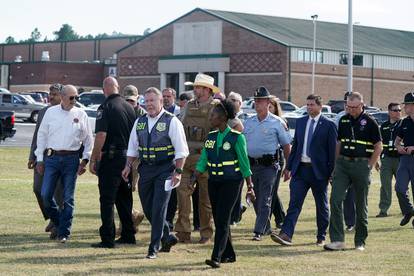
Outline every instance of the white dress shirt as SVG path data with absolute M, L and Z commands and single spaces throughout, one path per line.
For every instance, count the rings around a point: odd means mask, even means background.
M 172 144 L 175 150 L 175 155 L 174 160 L 185 158 L 189 155 L 189 151 L 184 130 L 183 126 L 179 119 L 175 115 L 171 121 L 168 134 Z M 138 157 L 138 150 L 139 144 L 137 135 L 136 131 L 136 127 L 138 120 L 138 118 L 135 122 L 130 135 L 128 147 L 127 156 L 132 157 Z M 160 113 L 155 117 L 150 117 L 149 114 L 146 115 L 148 119 L 148 132 L 150 133 L 152 129 L 162 115 L 165 111 L 163 108 Z
M 84 145 L 84 149 L 82 159 L 89 159 L 92 151 L 92 142 L 93 138 L 91 129 L 86 112 L 82 109 L 75 107 L 71 108 L 69 111 L 63 110 L 61 104 L 48 108 L 39 127 L 37 139 L 37 147 L 35 154 L 39 162 L 43 161 L 44 150 L 50 148 L 58 151 L 60 150 L 75 151 L 80 149 L 82 143 Z
M 309 131 L 310 124 L 312 119 L 315 121 L 313 127 L 313 133 L 315 130 L 321 115 L 321 112 L 320 114 L 313 118 L 310 116 L 309 115 L 307 123 L 306 125 L 304 141 L 303 146 L 302 154 L 301 158 L 301 162 L 309 163 L 311 162 L 311 158 L 306 154 L 307 150 L 308 131 Z

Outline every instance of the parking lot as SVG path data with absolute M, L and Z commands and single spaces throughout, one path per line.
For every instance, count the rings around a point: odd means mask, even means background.
M 0 143 L 0 147 L 30 147 L 33 134 L 35 128 L 35 124 L 16 120 L 16 122 L 15 126 L 16 132 L 15 136 L 11 138 L 7 138 L 5 141 L 1 141 Z

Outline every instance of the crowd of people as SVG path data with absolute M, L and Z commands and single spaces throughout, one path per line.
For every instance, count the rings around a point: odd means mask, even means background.
M 256 114 L 244 120 L 240 120 L 242 96 L 232 91 L 226 96 L 214 83 L 214 77 L 199 73 L 191 83 L 194 95 L 186 93 L 177 96 L 175 89 L 150 87 L 144 91 L 145 109 L 138 104 L 138 88 L 128 84 L 121 92 L 116 78 L 106 77 L 102 88 L 107 100 L 97 109 L 96 130 L 90 129 L 86 112 L 75 106 L 78 95 L 75 86 L 55 84 L 50 87 L 50 105 L 39 113 L 29 157 L 28 168 L 35 169 L 33 189 L 45 220 L 51 219 L 45 230 L 50 233 L 50 238 L 65 244 L 70 237 L 74 208 L 74 194 L 77 177 L 83 174 L 89 166 L 90 172 L 98 177 L 101 224 L 99 230 L 101 241 L 91 245 L 98 248 L 113 248 L 120 244 L 136 244 L 137 225 L 146 217 L 151 226 L 151 235 L 146 258 L 155 260 L 160 252 L 168 252 L 178 243 L 191 243 L 193 230 L 199 232 L 199 244 L 214 242 L 212 253 L 205 263 L 214 268 L 237 261 L 229 227 L 240 222 L 247 205 L 253 205 L 256 217 L 252 230 L 252 241 L 259 242 L 268 235 L 277 244 L 290 246 L 306 195 L 310 189 L 315 200 L 317 233 L 315 244 L 327 250 L 342 250 L 346 248 L 344 241 L 344 214 L 347 231 L 355 230 L 355 250 L 364 251 L 368 234 L 368 195 L 373 167 L 380 171 L 381 188 L 378 218 L 388 216 L 392 195 L 392 177 L 396 178 L 395 189 L 403 217 L 400 226 L 408 225 L 414 213 L 409 194 L 409 183 L 414 187 L 414 93 L 406 93 L 403 103 L 389 103 L 389 120 L 380 126 L 364 109 L 363 97 L 358 91 L 346 94 L 345 112 L 337 125 L 321 113 L 323 101 L 320 96 L 313 94 L 306 97 L 307 115 L 297 120 L 295 135 L 291 136 L 277 99 L 262 85 L 253 92 Z M 289 206 L 285 212 L 277 191 L 281 180 L 290 182 Z M 138 193 L 143 212 L 133 206 L 133 191 Z M 119 216 L 120 226 L 115 227 L 114 205 Z M 401 119 L 402 104 L 407 116 Z M 332 186 L 329 203 L 328 198 L 329 182 Z M 272 213 L 275 221 L 273 228 L 271 221 Z M 329 231 L 330 243 L 325 242 Z M 241 194 L 246 184 L 246 195 Z

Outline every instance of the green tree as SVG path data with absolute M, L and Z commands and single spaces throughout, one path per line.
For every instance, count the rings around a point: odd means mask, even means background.
M 31 42 L 39 41 L 41 37 L 41 34 L 37 27 L 31 32 L 30 39 L 29 37 L 28 41 Z
M 13 38 L 15 37 L 9 36 L 5 39 L 5 43 L 8 44 L 16 43 L 16 40 Z
M 68 24 L 63 24 L 61 28 L 57 31 L 56 31 L 52 33 L 56 36 L 56 40 L 74 40 L 79 39 L 79 35 L 74 31 L 72 26 Z

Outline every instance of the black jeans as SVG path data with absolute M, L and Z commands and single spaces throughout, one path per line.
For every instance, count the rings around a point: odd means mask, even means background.
M 122 170 L 126 161 L 126 158 L 122 156 L 118 156 L 110 160 L 103 155 L 98 171 L 100 200 L 100 206 L 102 226 L 99 229 L 102 242 L 108 244 L 113 244 L 115 237 L 114 210 L 114 205 L 115 203 L 122 226 L 121 238 L 128 240 L 135 240 L 132 218 L 131 215 L 133 202 L 131 184 L 124 181 L 121 176 Z
M 222 181 L 208 179 L 208 189 L 212 210 L 213 217 L 215 225 L 215 233 L 214 246 L 211 259 L 219 262 L 224 258 L 231 258 L 235 259 L 236 256 L 232 245 L 230 227 L 231 214 L 236 202 L 240 189 L 241 183 L 241 179 L 237 179 L 233 181 L 228 180 Z

